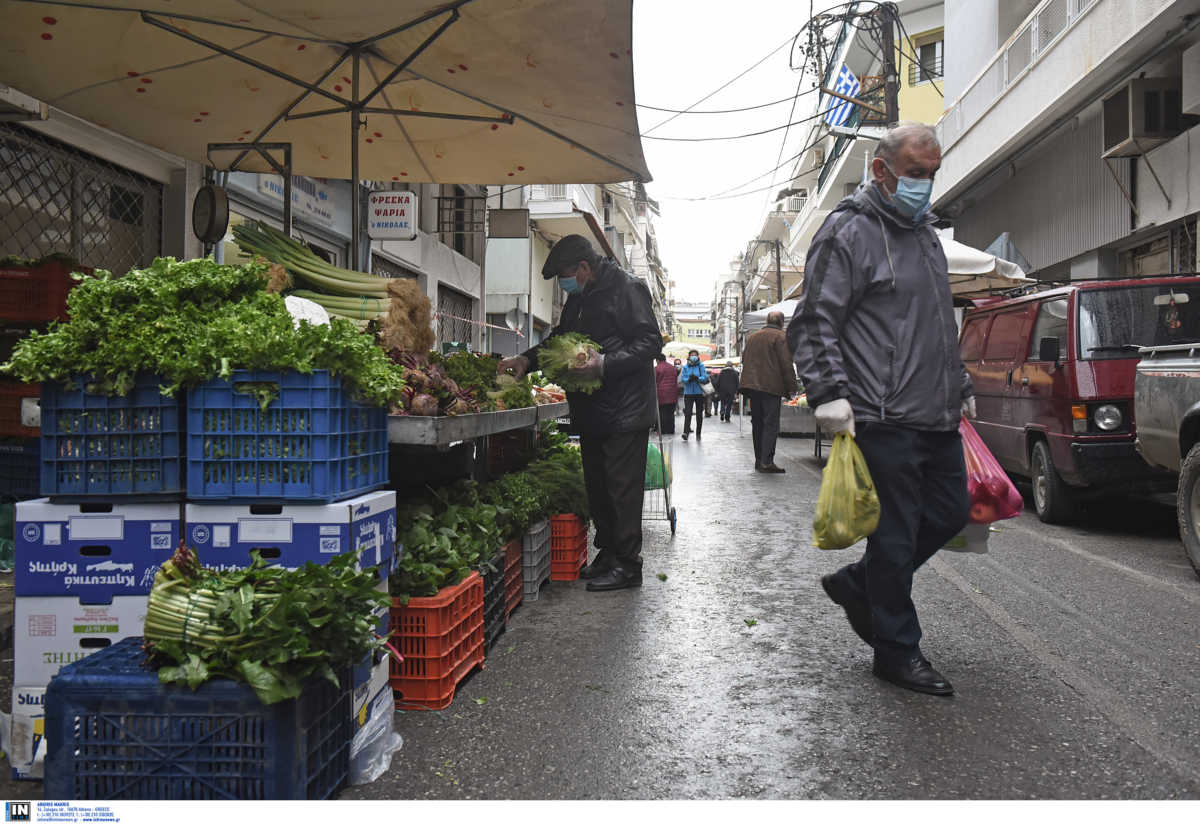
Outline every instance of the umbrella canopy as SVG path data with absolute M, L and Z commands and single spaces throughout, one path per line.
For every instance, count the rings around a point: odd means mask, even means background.
M 634 105 L 631 0 L 452 0 L 344 0 L 328 5 L 281 0 L 80 0 L 0 0 L 0 81 L 59 108 L 171 153 L 227 169 L 234 156 L 209 157 L 209 143 L 291 143 L 293 171 L 315 177 L 350 178 L 356 150 L 360 179 L 423 182 L 513 183 L 648 180 Z M 237 167 L 246 171 L 278 171 L 252 152 Z M 352 140 L 352 109 L 361 112 Z

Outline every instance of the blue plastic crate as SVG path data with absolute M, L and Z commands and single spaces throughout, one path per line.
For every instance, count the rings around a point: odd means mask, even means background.
M 69 800 L 144 799 L 326 799 L 334 797 L 347 781 L 353 724 L 348 672 L 343 675 L 340 690 L 322 679 L 311 683 L 299 698 L 264 707 L 247 685 L 224 679 L 207 682 L 197 690 L 160 684 L 156 672 L 145 669 L 141 638 L 127 638 L 62 669 L 47 688 L 45 705 L 46 757 L 44 798 Z
M 321 369 L 311 374 L 236 370 L 231 380 L 212 380 L 188 391 L 187 432 L 187 492 L 189 500 L 264 500 L 332 502 L 375 489 L 388 482 L 387 409 L 357 403 L 342 380 Z M 274 397 L 263 410 L 257 390 L 266 388 Z
M 183 398 L 160 395 L 157 377 L 141 373 L 129 394 L 123 397 L 89 393 L 85 389 L 89 378 L 81 375 L 73 388 L 60 384 L 46 383 L 42 385 L 41 491 L 45 495 L 66 500 L 104 496 L 181 497 L 184 491 L 183 432 Z
M 37 438 L 0 438 L 0 500 L 19 500 L 39 497 L 40 471 L 40 444 Z

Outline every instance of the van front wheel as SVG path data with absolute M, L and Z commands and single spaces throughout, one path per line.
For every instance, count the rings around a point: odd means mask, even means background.
M 1032 482 L 1035 507 L 1038 517 L 1045 523 L 1062 523 L 1068 521 L 1075 515 L 1076 509 L 1073 492 L 1060 477 L 1055 469 L 1048 445 L 1043 441 L 1039 441 L 1034 444 L 1032 455 Z
M 1180 536 L 1186 554 L 1197 575 L 1200 576 L 1200 444 L 1196 444 L 1189 452 L 1182 465 L 1179 478 L 1177 497 L 1177 514 Z

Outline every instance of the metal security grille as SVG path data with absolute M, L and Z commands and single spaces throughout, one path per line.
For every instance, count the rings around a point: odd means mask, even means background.
M 83 265 L 123 273 L 132 268 L 148 265 L 161 253 L 162 185 L 14 124 L 0 123 L 0 256 L 12 255 L 34 259 L 56 252 L 69 254 Z
M 372 255 L 372 274 L 390 278 L 401 278 L 418 279 L 419 275 L 415 272 L 402 265 L 398 264 L 379 255 Z
M 472 331 L 471 319 L 473 306 L 471 298 L 439 284 L 438 293 L 438 344 L 454 342 L 470 342 Z

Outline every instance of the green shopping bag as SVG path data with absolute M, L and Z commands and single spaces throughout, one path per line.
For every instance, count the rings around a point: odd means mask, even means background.
M 840 432 L 835 436 L 829 460 L 824 470 L 813 522 L 814 546 L 823 549 L 839 549 L 851 546 L 874 532 L 878 526 L 880 505 L 865 459 L 851 436 L 846 432 Z
M 647 457 L 644 484 L 644 489 L 662 489 L 670 484 L 671 472 L 670 464 L 658 447 L 648 443 L 647 452 Z

